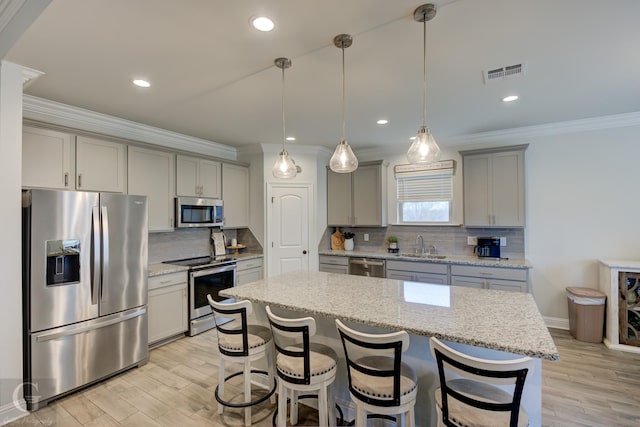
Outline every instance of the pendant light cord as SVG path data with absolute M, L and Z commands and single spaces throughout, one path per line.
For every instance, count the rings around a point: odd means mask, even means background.
M 345 67 L 344 44 L 344 40 L 341 47 L 342 55 L 342 140 L 344 141 L 346 138 L 346 132 L 345 109 Z
M 427 103 L 426 99 L 427 95 L 427 81 L 426 76 L 427 72 L 426 51 L 426 46 L 427 42 L 426 37 L 426 11 L 425 13 L 425 17 L 423 21 L 423 127 L 426 127 L 427 107 Z
M 282 123 L 283 145 L 283 151 L 286 151 L 286 140 L 285 119 L 285 68 L 283 65 L 282 70 Z

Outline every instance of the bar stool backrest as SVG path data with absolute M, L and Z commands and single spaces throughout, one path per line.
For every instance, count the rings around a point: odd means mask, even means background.
M 267 305 L 266 310 L 270 323 L 275 346 L 277 353 L 290 357 L 303 359 L 304 373 L 302 378 L 288 375 L 280 370 L 277 370 L 278 376 L 288 382 L 295 384 L 310 384 L 311 380 L 310 339 L 316 332 L 316 326 L 315 319 L 311 317 L 289 319 L 280 317 L 274 314 Z
M 437 363 L 442 397 L 442 414 L 443 422 L 448 426 L 456 426 L 449 419 L 449 406 L 448 401 L 449 397 L 453 398 L 466 404 L 483 410 L 492 411 L 510 412 L 510 427 L 517 427 L 523 389 L 527 375 L 534 370 L 534 361 L 529 357 L 506 360 L 488 360 L 464 354 L 446 345 L 436 338 L 430 337 L 431 351 Z M 496 403 L 474 398 L 467 394 L 463 394 L 447 386 L 450 381 L 460 377 L 481 383 L 485 383 L 502 386 L 507 385 L 513 386 L 512 401 Z
M 252 305 L 250 301 L 246 300 L 229 303 L 222 303 L 214 301 L 211 295 L 207 295 L 208 302 L 212 309 L 213 315 L 217 325 L 216 330 L 217 330 L 219 349 L 220 353 L 230 356 L 248 356 L 250 348 L 247 318 L 252 312 Z
M 405 331 L 382 334 L 370 334 L 353 330 L 337 319 L 336 323 L 341 339 L 346 357 L 349 389 L 352 394 L 362 401 L 375 406 L 388 407 L 400 405 L 401 395 L 402 353 L 408 349 L 409 343 L 409 334 Z M 362 393 L 354 387 L 352 379 L 355 374 L 361 377 L 363 382 L 380 384 L 388 389 L 392 388 L 393 392 L 391 396 L 383 396 L 373 397 Z M 386 369 L 380 366 L 380 362 L 385 362 Z

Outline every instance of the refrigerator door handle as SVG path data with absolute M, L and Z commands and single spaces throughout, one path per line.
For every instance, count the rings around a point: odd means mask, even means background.
M 40 334 L 36 336 L 36 342 L 43 342 L 79 334 L 109 326 L 114 324 L 123 322 L 145 314 L 146 312 L 146 307 L 143 307 L 123 315 L 121 314 L 111 317 L 111 316 L 100 322 L 84 326 L 76 327 L 62 331 L 56 331 Z
M 102 206 L 101 209 L 102 231 L 102 272 L 108 271 L 109 261 L 109 229 L 108 212 L 106 206 Z M 102 283 L 100 289 L 100 298 L 102 301 Z
M 100 274 L 101 270 L 100 261 L 102 257 L 101 254 L 100 221 L 99 207 L 93 207 L 92 212 L 93 253 L 91 265 L 91 300 L 93 305 L 98 304 L 98 294 L 100 287 L 101 276 Z

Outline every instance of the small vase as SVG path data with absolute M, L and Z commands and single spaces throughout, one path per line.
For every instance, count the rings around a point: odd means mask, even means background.
M 395 242 L 391 242 L 393 243 L 389 243 L 389 247 L 392 249 L 397 249 L 397 243 Z
M 345 239 L 344 243 L 344 247 L 345 251 L 353 251 L 354 249 L 354 239 Z

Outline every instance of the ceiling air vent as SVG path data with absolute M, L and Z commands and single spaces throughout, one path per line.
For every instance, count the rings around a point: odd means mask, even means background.
M 519 64 L 510 65 L 497 68 L 491 69 L 487 71 L 483 71 L 483 78 L 485 84 L 494 81 L 517 77 L 525 74 L 525 66 L 524 62 Z

